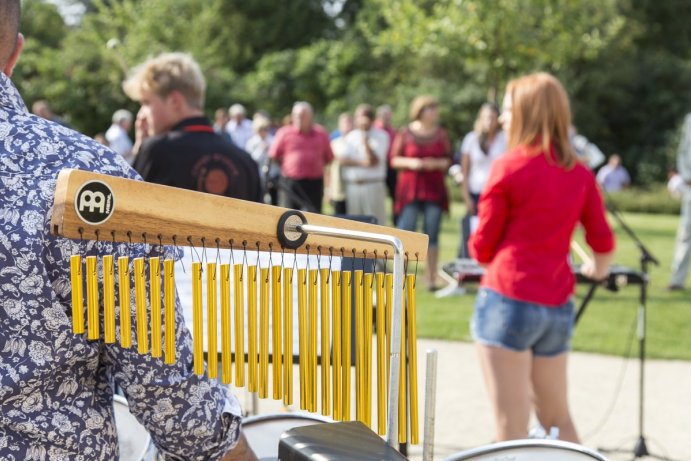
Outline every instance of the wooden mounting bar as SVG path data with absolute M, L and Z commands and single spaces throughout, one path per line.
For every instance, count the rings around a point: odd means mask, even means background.
M 72 239 L 98 240 L 215 248 L 228 248 L 267 251 L 282 251 L 277 236 L 278 221 L 288 209 L 268 205 L 79 170 L 66 169 L 60 172 L 57 180 L 51 228 L 53 234 Z M 429 237 L 423 234 L 318 214 L 304 212 L 307 223 L 311 225 L 390 235 L 400 238 L 409 261 L 425 261 Z M 297 249 L 297 253 L 305 253 L 363 258 L 385 258 L 393 259 L 393 250 L 385 244 L 316 235 L 309 235 L 304 245 Z

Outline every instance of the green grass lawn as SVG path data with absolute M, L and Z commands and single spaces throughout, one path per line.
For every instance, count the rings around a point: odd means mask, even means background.
M 624 214 L 623 218 L 660 262 L 660 266 L 651 268 L 648 304 L 648 318 L 647 355 L 652 358 L 691 359 L 691 295 L 690 291 L 669 293 L 665 289 L 669 279 L 678 216 L 666 215 Z M 614 294 L 599 288 L 576 328 L 573 344 L 575 350 L 618 355 L 624 355 L 629 351 L 631 334 L 635 334 L 635 322 L 638 309 L 639 286 L 631 285 Z M 477 285 L 467 285 L 468 291 L 464 296 L 437 299 L 420 284 L 418 292 L 418 333 L 420 337 L 470 341 L 469 321 Z M 444 217 L 441 241 L 441 262 L 450 261 L 456 256 L 459 242 L 459 219 L 464 211 L 463 205 L 455 202 L 452 207 L 450 217 Z M 617 235 L 616 263 L 638 269 L 639 253 L 634 244 L 614 221 L 610 220 Z M 577 306 L 586 289 L 583 284 L 577 290 Z

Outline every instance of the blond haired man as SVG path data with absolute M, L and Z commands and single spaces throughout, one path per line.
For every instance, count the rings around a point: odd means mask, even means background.
M 144 140 L 138 139 L 135 144 L 141 145 L 133 166 L 146 181 L 203 192 L 256 201 L 261 200 L 261 188 L 256 167 L 248 154 L 214 131 L 213 125 L 203 112 L 206 83 L 199 66 L 190 55 L 182 53 L 164 53 L 147 61 L 135 68 L 123 85 L 124 92 L 131 98 L 141 103 L 141 109 L 154 136 Z

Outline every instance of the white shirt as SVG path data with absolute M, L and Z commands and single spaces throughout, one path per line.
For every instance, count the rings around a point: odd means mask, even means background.
M 250 137 L 244 147 L 246 151 L 250 154 L 256 163 L 261 167 L 269 161 L 269 150 L 274 137 L 269 134 L 264 140 L 259 134 L 255 134 L 251 137 Z
M 109 144 L 109 146 L 112 150 L 121 155 L 131 164 L 134 157 L 132 156 L 131 152 L 133 145 L 126 131 L 118 124 L 112 124 L 106 132 L 105 137 Z
M 685 182 L 691 181 L 691 114 L 687 114 L 685 118 L 683 128 L 681 140 L 678 151 L 677 162 L 677 167 L 679 174 Z
M 605 156 L 597 146 L 589 141 L 587 138 L 579 134 L 574 134 L 570 136 L 570 142 L 578 157 L 585 159 L 590 169 L 594 170 L 605 161 Z
M 254 134 L 252 127 L 252 122 L 248 119 L 244 119 L 238 124 L 236 120 L 230 120 L 226 126 L 226 132 L 230 135 L 233 142 L 242 149 L 245 149 L 248 141 Z
M 470 160 L 470 166 L 468 178 L 467 179 L 470 193 L 476 194 L 480 194 L 483 190 L 488 178 L 492 162 L 500 156 L 505 153 L 507 147 L 505 133 L 501 131 L 497 133 L 489 147 L 489 152 L 485 154 L 482 150 L 478 135 L 473 131 L 466 135 L 462 143 L 461 152 L 463 156 L 468 156 Z
M 385 131 L 375 128 L 371 128 L 368 133 L 368 143 L 374 154 L 379 160 L 376 165 L 370 167 L 352 166 L 343 166 L 342 173 L 344 182 L 385 180 L 386 176 L 387 162 L 387 155 L 389 144 L 389 136 Z M 346 135 L 344 139 L 344 148 L 334 151 L 334 156 L 340 160 L 353 160 L 364 161 L 367 157 L 367 153 L 363 144 L 363 131 L 359 129 L 355 129 Z
M 345 193 L 342 175 L 342 166 L 336 161 L 330 165 L 330 174 L 331 180 L 330 184 L 332 201 L 341 201 L 345 200 Z M 336 159 L 343 158 L 346 154 L 348 148 L 345 141 L 345 137 L 341 135 L 331 141 L 331 148 Z

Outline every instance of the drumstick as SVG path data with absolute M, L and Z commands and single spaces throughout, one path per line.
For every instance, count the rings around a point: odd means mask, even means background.
M 590 256 L 579 243 L 575 241 L 571 241 L 571 248 L 578 256 L 582 261 L 585 264 L 592 264 L 592 259 Z

